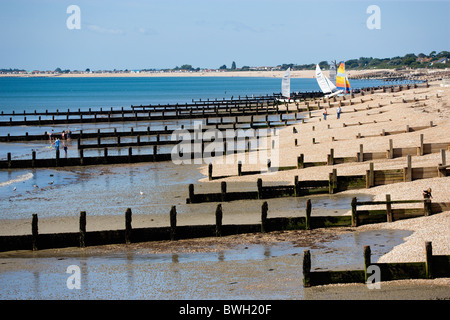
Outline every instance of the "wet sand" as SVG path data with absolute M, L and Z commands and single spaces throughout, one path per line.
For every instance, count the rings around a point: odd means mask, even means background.
M 193 240 L 167 241 L 126 245 L 117 245 L 83 248 L 71 248 L 33 252 L 12 252 L 0 254 L 1 271 L 0 281 L 9 281 L 9 286 L 0 288 L 0 297 L 10 299 L 167 299 L 173 300 L 184 299 L 208 300 L 213 299 L 261 299 L 265 300 L 280 299 L 351 299 L 382 298 L 387 291 L 389 299 L 416 299 L 420 296 L 413 290 L 405 294 L 404 289 L 412 286 L 407 283 L 399 284 L 383 284 L 381 292 L 373 293 L 364 285 L 354 285 L 343 291 L 340 286 L 307 288 L 302 287 L 302 253 L 305 248 L 312 250 L 313 270 L 322 270 L 340 268 L 362 268 L 362 247 L 367 244 L 372 245 L 374 260 L 381 256 L 412 233 L 407 231 L 385 229 L 381 230 L 360 232 L 352 228 L 334 228 L 305 231 L 277 232 Z M 82 274 L 80 290 L 68 290 L 65 282 L 68 276 L 65 272 L 69 265 L 79 265 Z M 448 298 L 441 285 L 428 282 L 427 287 L 434 286 L 433 297 Z M 429 297 L 428 293 L 422 291 L 421 299 Z

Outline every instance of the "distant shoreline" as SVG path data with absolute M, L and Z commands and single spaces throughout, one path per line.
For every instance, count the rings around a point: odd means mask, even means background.
M 22 78 L 45 77 L 74 78 L 100 78 L 123 77 L 256 77 L 277 78 L 281 79 L 285 71 L 228 71 L 226 72 L 173 72 L 145 73 L 147 72 L 139 73 L 94 73 L 72 74 L 0 74 L 0 77 L 18 77 Z M 315 70 L 302 70 L 298 71 L 290 71 L 291 78 L 315 78 Z M 370 72 L 373 70 L 351 70 L 346 72 L 348 76 L 354 76 Z M 328 76 L 328 71 L 324 71 L 324 74 Z

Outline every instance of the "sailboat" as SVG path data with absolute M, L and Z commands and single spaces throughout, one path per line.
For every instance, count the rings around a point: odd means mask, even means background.
M 351 88 L 347 77 L 345 74 L 345 66 L 344 62 L 341 62 L 338 69 L 337 73 L 336 82 L 336 87 L 341 90 L 345 93 L 350 93 Z
M 282 96 L 288 99 L 289 101 L 290 97 L 290 68 L 288 68 L 283 76 L 282 81 L 281 90 Z
M 343 92 L 342 90 L 337 90 L 336 86 L 323 74 L 319 65 L 317 63 L 316 68 L 316 78 L 321 90 L 325 95 L 326 93 L 325 97 L 330 97 L 334 96 Z

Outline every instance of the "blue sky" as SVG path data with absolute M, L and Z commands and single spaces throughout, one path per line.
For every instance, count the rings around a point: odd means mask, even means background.
M 230 67 L 233 60 L 238 66 L 273 66 L 285 63 L 315 63 L 325 60 L 343 60 L 362 57 L 391 57 L 405 54 L 449 50 L 450 24 L 448 17 L 450 10 L 450 1 L 373 1 L 237 0 L 133 0 L 129 1 L 83 0 L 0 0 L 0 68 L 12 68 L 52 70 L 58 67 L 72 70 L 167 68 L 189 64 L 195 67 L 217 68 L 224 64 Z M 369 5 L 379 5 L 381 14 L 381 29 L 368 30 L 366 22 L 370 15 L 365 12 Z M 67 29 L 66 22 L 70 15 L 65 10 L 72 4 L 80 7 L 81 30 Z

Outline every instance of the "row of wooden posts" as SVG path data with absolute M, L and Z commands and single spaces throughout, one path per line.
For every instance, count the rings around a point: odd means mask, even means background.
M 7 121 L 0 121 L 0 126 L 20 126 L 35 125 L 39 126 L 44 125 L 69 124 L 88 123 L 122 122 L 149 121 L 179 120 L 182 119 L 198 119 L 210 117 L 226 117 L 245 116 L 267 114 L 279 114 L 278 106 L 275 108 L 269 108 L 255 109 L 236 111 L 231 110 L 228 112 L 223 112 L 221 113 L 217 110 L 212 110 L 212 112 L 205 112 L 204 108 L 201 113 L 192 113 L 191 109 L 189 113 L 183 114 L 177 111 L 175 114 L 167 114 L 163 111 L 160 115 L 151 115 L 151 111 L 143 115 L 139 116 L 137 112 L 136 112 L 129 116 L 125 116 L 125 112 L 120 115 L 122 116 L 112 117 L 109 113 L 107 117 L 98 117 L 95 113 L 93 117 L 86 118 L 81 114 L 79 118 L 70 118 L 68 114 L 64 119 L 55 119 L 55 116 L 52 116 L 52 119 L 42 119 L 40 115 L 37 120 L 31 120 L 26 117 L 22 120 L 14 120 L 11 118 Z
M 268 202 L 264 201 L 261 207 L 261 224 L 257 225 L 223 225 L 223 211 L 221 202 L 217 204 L 215 212 L 215 227 L 207 226 L 177 226 L 177 210 L 175 205 L 171 207 L 169 215 L 169 227 L 132 229 L 132 213 L 131 208 L 127 208 L 125 215 L 125 228 L 121 234 L 119 230 L 92 232 L 86 232 L 87 218 L 85 210 L 79 213 L 79 233 L 55 234 L 48 234 L 40 235 L 38 225 L 38 214 L 32 214 L 31 231 L 31 250 L 37 250 L 41 248 L 40 241 L 41 236 L 49 237 L 43 247 L 50 248 L 74 246 L 78 237 L 78 247 L 85 247 L 89 245 L 102 245 L 116 243 L 132 243 L 134 239 L 140 239 L 136 242 L 163 240 L 174 240 L 186 238 L 217 236 L 218 237 L 232 234 L 262 232 L 269 232 L 279 230 L 297 230 L 301 229 L 308 230 L 314 228 L 340 226 L 351 226 L 355 227 L 369 223 L 390 222 L 420 216 L 427 216 L 440 210 L 432 211 L 431 199 L 417 200 L 404 200 L 394 201 L 390 199 L 390 195 L 386 195 L 386 201 L 368 201 L 358 202 L 356 197 L 351 200 L 352 216 L 323 216 L 311 217 L 312 206 L 310 199 L 306 199 L 305 217 L 268 218 Z M 18 250 L 26 248 L 29 236 L 0 236 L 0 251 Z M 392 209 L 392 204 L 417 203 L 424 202 L 424 209 L 420 212 L 416 209 Z M 379 210 L 375 213 L 368 214 L 364 211 L 358 211 L 356 206 L 379 205 L 386 204 L 386 210 Z M 176 230 L 189 228 L 180 233 Z M 135 233 L 142 234 L 138 238 Z
M 146 130 L 136 130 L 130 127 L 130 131 L 117 131 L 117 127 L 112 130 L 103 130 L 99 129 L 95 132 L 88 132 L 81 130 L 71 133 L 71 139 L 87 139 L 119 137 L 155 136 L 170 135 L 177 129 L 186 130 L 190 132 L 199 131 L 199 129 L 185 128 L 185 125 L 182 124 L 179 128 L 171 129 L 166 125 L 162 130 L 153 129 L 149 126 L 147 126 Z M 230 128 L 224 126 L 232 125 L 234 129 L 239 129 L 238 125 L 242 124 L 244 125 L 249 124 L 252 128 L 252 124 L 256 124 L 256 128 L 264 127 L 264 125 L 268 127 L 277 126 L 277 123 L 283 122 L 283 125 L 286 125 L 288 121 L 293 121 L 302 120 L 301 116 L 295 113 L 293 119 L 287 118 L 283 119 L 283 114 L 279 114 L 280 118 L 279 121 L 269 121 L 267 114 L 264 119 L 254 120 L 253 115 L 248 120 L 246 115 L 243 120 L 236 116 L 234 122 L 225 122 L 221 117 L 219 122 L 211 122 L 206 118 L 206 125 L 201 127 L 202 132 L 210 130 L 211 125 L 220 131 L 230 129 Z M 31 135 L 26 132 L 25 135 L 16 135 L 12 136 L 8 134 L 5 136 L 0 136 L 0 142 L 31 141 L 46 140 L 50 139 L 48 131 L 43 134 Z M 61 133 L 59 132 L 54 132 L 51 138 L 62 138 Z
M 99 112 L 88 111 L 84 112 L 70 112 L 70 108 L 67 112 L 62 112 L 50 113 L 46 110 L 45 115 L 52 115 L 52 120 L 42 119 L 40 115 L 38 120 L 27 120 L 26 115 L 36 115 L 41 114 L 36 112 L 29 114 L 25 113 L 20 115 L 25 116 L 23 121 L 13 121 L 11 117 L 9 121 L 0 121 L 0 126 L 29 125 L 49 125 L 58 124 L 83 123 L 109 122 L 118 121 L 137 121 L 160 120 L 187 118 L 193 118 L 214 116 L 218 117 L 221 116 L 259 114 L 258 109 L 261 100 L 253 100 L 249 103 L 246 99 L 245 103 L 246 107 L 241 109 L 239 103 L 237 108 L 242 112 L 232 112 L 232 108 L 225 105 L 227 112 L 220 114 L 218 106 L 216 104 L 210 113 L 211 108 L 202 107 L 202 114 L 193 114 L 194 107 L 188 108 L 187 103 L 184 107 L 185 111 L 189 109 L 189 114 L 182 114 L 181 110 L 181 105 L 175 105 L 170 108 L 169 105 L 162 107 L 160 116 L 152 116 L 150 111 L 148 111 L 148 116 L 143 116 L 139 117 L 135 106 L 128 110 L 123 108 L 120 110 L 111 110 L 106 113 L 107 117 L 103 117 L 97 118 L 97 114 L 104 115 L 102 107 Z M 261 106 L 266 113 L 279 113 L 278 104 L 274 97 L 271 99 L 261 102 Z M 175 115 L 165 115 L 166 110 L 175 110 Z M 271 103 L 276 108 L 276 112 L 268 110 Z M 69 115 L 79 115 L 80 119 L 70 119 Z M 306 112 L 313 108 L 306 101 Z M 55 116 L 66 115 L 66 119 L 55 119 Z M 255 102 L 256 110 L 245 111 L 246 109 L 251 108 Z M 93 112 L 94 118 L 83 118 L 83 115 L 92 115 Z M 121 114 L 121 117 L 110 117 L 115 114 Z M 297 102 L 297 112 L 301 111 Z M 129 112 L 134 116 L 124 116 Z M 319 102 L 316 109 L 320 109 L 321 107 Z M 263 106 L 264 102 L 267 103 L 265 110 Z M 355 94 L 351 93 L 351 98 L 355 97 Z M 143 111 L 145 111 L 145 106 L 141 106 Z M 358 95 L 365 95 L 363 91 Z M 340 100 L 338 105 L 343 105 Z M 336 97 L 333 97 L 333 101 L 336 101 Z M 329 99 L 328 106 L 331 106 Z M 14 111 L 12 115 L 17 115 Z M 345 100 L 345 96 L 341 99 Z M 196 106 L 197 110 L 200 107 Z M 371 93 L 374 92 L 372 88 Z M 350 105 L 352 104 L 350 100 Z
M 376 285 L 371 278 L 376 267 L 379 271 L 379 281 L 405 280 L 408 279 L 430 279 L 450 276 L 450 255 L 433 255 L 432 242 L 426 240 L 425 245 L 425 262 L 379 263 L 373 263 L 371 257 L 371 250 L 370 246 L 364 246 L 363 251 L 363 259 L 364 261 L 362 270 L 349 270 L 337 271 L 331 270 L 311 271 L 311 253 L 309 249 L 303 251 L 303 286 L 307 288 L 313 286 L 342 283 L 364 283 L 372 285 Z
M 265 97 L 259 97 L 251 99 L 208 101 L 193 101 L 192 103 L 178 104 L 180 103 L 172 104 L 163 104 L 143 106 L 132 106 L 129 108 L 122 107 L 119 109 L 111 107 L 109 110 L 102 107 L 98 110 L 88 109 L 88 111 L 83 111 L 79 108 L 75 111 L 69 109 L 66 111 L 61 110 L 51 111 L 45 110 L 45 112 L 37 112 L 37 109 L 32 112 L 27 112 L 25 111 L 18 113 L 13 110 L 11 113 L 1 111 L 0 116 L 24 116 L 41 115 L 50 116 L 54 115 L 58 116 L 75 115 L 91 115 L 95 114 L 102 115 L 128 113 L 135 113 L 140 111 L 136 109 L 159 111 L 186 110 L 192 109 L 197 110 L 201 110 L 201 108 L 209 109 L 217 107 L 228 108 L 239 108 L 248 107 L 254 105 L 273 104 L 274 98 L 273 96 L 269 96 Z
M 412 181 L 413 177 L 412 158 L 413 155 L 421 156 L 433 153 L 440 152 L 441 156 L 441 161 L 438 165 L 438 176 L 446 176 L 447 163 L 446 162 L 446 152 L 450 147 L 450 143 L 423 144 L 424 136 L 422 133 L 420 136 L 420 144 L 418 147 L 398 148 L 393 148 L 393 140 L 389 138 L 389 149 L 385 152 L 378 152 L 364 153 L 364 149 L 363 144 L 360 144 L 360 150 L 355 157 L 335 157 L 333 148 L 331 148 L 326 161 L 312 162 L 304 162 L 304 153 L 297 157 L 297 166 L 286 166 L 272 167 L 270 158 L 267 162 L 267 172 L 277 170 L 281 171 L 306 168 L 318 166 L 333 165 L 352 162 L 364 162 L 368 160 L 383 159 L 392 159 L 399 157 L 406 156 L 406 161 L 407 161 L 405 181 Z M 237 176 L 253 174 L 258 174 L 262 172 L 261 170 L 257 171 L 246 172 L 242 170 L 242 161 L 238 161 L 237 168 Z M 208 166 L 208 178 L 209 180 L 226 178 L 227 176 L 213 177 L 213 165 L 211 162 Z M 369 187 L 374 185 L 373 163 L 370 163 L 370 180 Z
M 448 176 L 450 167 L 446 162 L 445 150 L 441 150 L 442 162 L 437 167 L 412 168 L 411 161 L 411 155 L 407 156 L 407 166 L 401 169 L 375 170 L 373 162 L 369 162 L 369 168 L 364 175 L 338 176 L 336 167 L 329 174 L 329 180 L 306 180 L 300 181 L 297 174 L 294 178 L 294 185 L 263 186 L 262 179 L 257 178 L 257 191 L 235 192 L 227 192 L 227 186 L 226 181 L 221 181 L 221 189 L 220 193 L 207 193 L 199 194 L 194 192 L 194 184 L 189 184 L 189 196 L 186 200 L 186 203 L 193 203 L 244 200 L 247 199 L 259 199 L 283 197 L 294 197 L 303 196 L 309 194 L 334 193 L 347 190 L 353 190 L 400 182 L 406 182 L 418 179 L 424 179 Z M 243 172 L 241 162 L 238 166 L 238 174 L 257 174 L 261 171 L 247 172 Z M 208 175 L 212 178 L 212 165 L 208 165 Z M 217 177 L 218 178 L 225 178 L 225 176 Z

